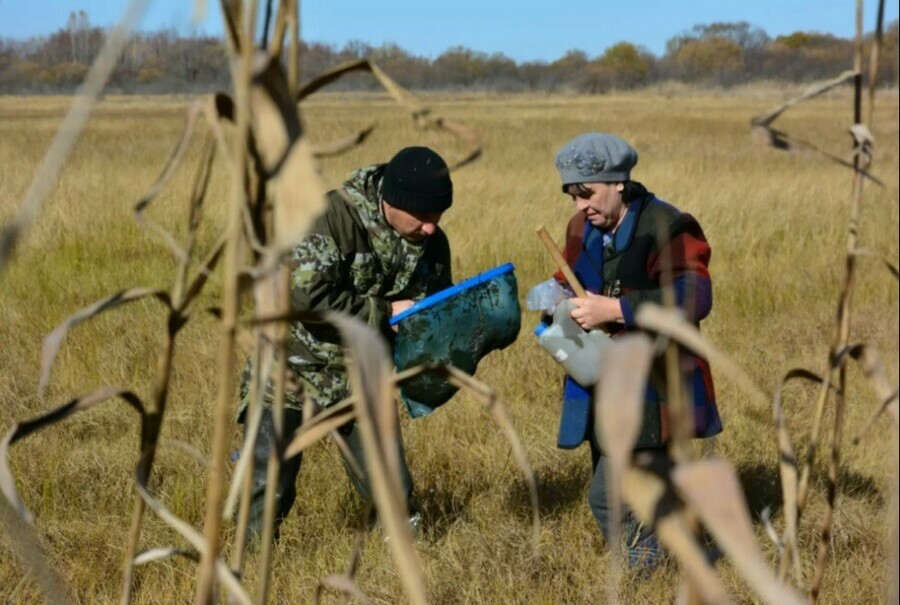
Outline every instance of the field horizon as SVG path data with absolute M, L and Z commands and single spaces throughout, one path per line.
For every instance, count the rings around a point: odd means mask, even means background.
M 563 143 L 579 133 L 597 130 L 621 135 L 641 154 L 633 176 L 661 198 L 698 218 L 712 246 L 713 312 L 703 324 L 705 338 L 729 354 L 770 397 L 787 371 L 800 366 L 822 374 L 832 338 L 846 250 L 852 171 L 813 154 L 788 154 L 752 142 L 750 118 L 784 102 L 799 89 L 773 88 L 725 92 L 688 89 L 597 96 L 417 94 L 439 115 L 468 124 L 482 133 L 483 157 L 454 173 L 454 203 L 442 223 L 452 246 L 454 282 L 505 262 L 515 263 L 524 320 L 518 342 L 485 358 L 476 375 L 504 400 L 538 481 L 542 530 L 533 557 L 528 494 L 501 431 L 473 398 L 462 393 L 429 417 L 413 420 L 401 409 L 401 426 L 425 526 L 416 543 L 432 603 L 586 603 L 606 600 L 609 552 L 588 508 L 589 453 L 555 448 L 562 372 L 532 339 L 537 313 L 524 311 L 524 293 L 555 270 L 533 229 L 543 224 L 560 243 L 572 208 L 560 191 L 552 157 Z M 126 287 L 171 287 L 176 262 L 163 240 L 134 220 L 133 206 L 154 181 L 181 132 L 188 100 L 182 97 L 107 97 L 97 106 L 44 209 L 0 277 L 0 431 L 104 385 L 123 385 L 148 398 L 165 327 L 163 308 L 142 301 L 76 327 L 64 343 L 45 398 L 37 395 L 42 340 L 76 310 Z M 78 415 L 11 447 L 11 469 L 46 550 L 80 603 L 117 603 L 133 499 L 133 474 L 138 455 L 137 421 L 123 406 L 109 405 Z M 884 416 L 857 446 L 850 441 L 879 404 L 861 371 L 851 366 L 837 508 L 822 603 L 887 602 L 892 523 L 891 482 L 897 480 L 897 433 Z M 363 506 L 346 479 L 334 443 L 315 445 L 305 456 L 295 505 L 276 548 L 270 602 L 309 602 L 320 578 L 345 571 Z M 178 445 L 185 443 L 209 457 L 219 325 L 209 313 L 197 313 L 179 337 L 171 393 L 152 487 L 173 511 L 196 527 L 203 526 L 205 467 Z M 325 185 L 336 188 L 356 167 L 387 160 L 403 145 L 429 144 L 451 161 L 463 153 L 462 145 L 437 132 L 416 130 L 405 110 L 382 95 L 336 93 L 313 97 L 300 108 L 312 142 L 330 142 L 373 123 L 377 126 L 363 146 L 320 162 Z M 713 366 L 724 433 L 696 450 L 724 457 L 736 468 L 759 542 L 773 566 L 777 553 L 760 519 L 767 508 L 776 529 L 783 528 L 777 445 L 771 407 L 763 408 Z M 68 97 L 0 97 L 0 224 L 12 219 L 71 101 Z M 873 172 L 885 186 L 866 185 L 859 225 L 860 243 L 898 265 L 898 90 L 879 91 L 875 102 Z M 882 354 L 892 385 L 897 385 L 900 331 L 898 283 L 876 260 L 859 258 L 853 300 L 852 342 L 868 342 Z M 850 158 L 852 94 L 844 88 L 788 111 L 776 125 L 841 157 Z M 194 593 L 194 563 L 174 559 L 137 568 L 134 603 L 190 602 Z M 379 529 L 367 534 L 356 580 L 373 603 L 406 602 L 401 583 Z M 193 173 L 199 166 L 202 136 L 194 138 L 181 168 L 147 214 L 151 220 L 183 237 Z M 826 439 L 814 463 L 812 496 L 800 528 L 802 588 L 811 582 L 825 497 Z M 673 561 L 650 578 L 624 577 L 619 596 L 624 603 L 674 603 L 682 575 Z M 0 531 L 0 598 L 15 603 L 43 602 L 39 586 L 15 557 L 8 537 Z M 201 255 L 212 248 L 224 225 L 229 179 L 221 158 L 216 159 L 199 240 Z M 799 454 L 807 446 L 816 387 L 791 385 L 785 393 L 786 414 Z M 186 544 L 163 522 L 149 514 L 143 531 L 142 548 Z M 726 559 L 716 568 L 736 602 L 751 603 L 758 599 Z M 198 308 L 219 305 L 222 277 L 216 273 Z M 239 448 L 241 430 L 233 426 L 231 450 Z M 253 556 L 246 584 L 256 581 Z M 227 520 L 224 535 L 227 545 L 234 528 Z

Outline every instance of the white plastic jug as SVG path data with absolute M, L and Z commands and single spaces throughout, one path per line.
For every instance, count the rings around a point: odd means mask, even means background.
M 612 343 L 611 337 L 597 328 L 586 333 L 571 317 L 570 312 L 574 307 L 567 301 L 563 301 L 558 304 L 553 316 L 553 321 L 551 325 L 539 324 L 534 331 L 540 345 L 558 362 L 564 367 L 569 375 L 584 387 L 592 386 L 598 379 L 601 349 Z

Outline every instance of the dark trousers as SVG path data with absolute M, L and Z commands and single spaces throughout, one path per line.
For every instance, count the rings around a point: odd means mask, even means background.
M 262 532 L 264 512 L 268 461 L 270 453 L 275 446 L 275 430 L 271 410 L 267 408 L 263 411 L 259 431 L 253 452 L 254 458 L 253 480 L 248 531 L 251 535 L 258 535 Z M 338 430 L 347 442 L 349 451 L 360 472 L 356 473 L 342 451 L 342 461 L 352 483 L 365 502 L 372 502 L 372 495 L 360 432 L 356 423 L 351 421 Z M 290 511 L 296 499 L 296 486 L 302 459 L 302 452 L 289 459 L 282 462 L 275 493 L 275 535 L 277 536 L 280 524 Z M 401 482 L 411 515 L 416 512 L 412 499 L 413 485 L 401 442 L 400 447 L 400 464 Z M 289 408 L 284 409 L 284 432 L 287 440 L 302 425 L 302 412 Z
M 608 459 L 591 439 L 591 450 L 593 474 L 589 487 L 588 500 L 592 512 L 608 545 L 611 539 L 612 513 L 608 482 Z M 621 536 L 625 542 L 625 554 L 629 565 L 637 565 L 641 564 L 654 565 L 659 561 L 661 554 L 659 543 L 652 532 L 653 528 L 640 524 L 628 507 L 623 504 L 623 514 Z M 655 473 L 666 474 L 673 465 L 666 447 L 641 449 L 648 461 L 646 468 Z

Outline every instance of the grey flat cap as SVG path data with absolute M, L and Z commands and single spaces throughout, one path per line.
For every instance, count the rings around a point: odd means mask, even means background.
M 580 135 L 567 143 L 556 156 L 556 167 L 560 174 L 563 190 L 568 185 L 578 183 L 603 182 L 624 182 L 630 180 L 631 169 L 637 164 L 638 154 L 627 142 L 615 135 L 594 132 Z

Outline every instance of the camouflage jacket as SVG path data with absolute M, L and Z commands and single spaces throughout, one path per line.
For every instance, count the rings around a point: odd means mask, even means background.
M 310 232 L 295 249 L 292 256 L 291 291 L 292 308 L 296 311 L 340 311 L 357 317 L 379 331 L 391 342 L 393 335 L 388 323 L 392 312 L 391 301 L 408 299 L 417 300 L 452 285 L 449 243 L 443 231 L 439 229 L 422 243 L 406 242 L 386 221 L 381 211 L 380 190 L 385 164 L 360 169 L 352 174 L 341 189 L 329 192 L 327 208 L 314 224 Z M 291 326 L 287 344 L 289 368 L 302 389 L 307 389 L 313 401 L 324 407 L 337 403 L 348 396 L 349 391 L 344 352 L 338 333 L 329 324 L 296 322 Z M 299 393 L 288 392 L 286 398 L 286 406 L 299 408 L 303 398 Z

